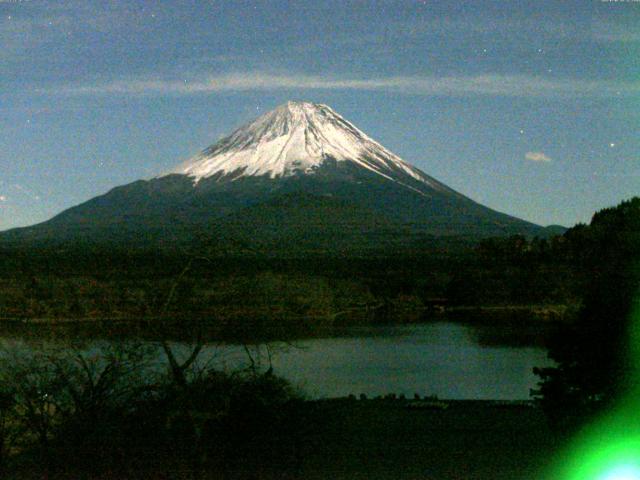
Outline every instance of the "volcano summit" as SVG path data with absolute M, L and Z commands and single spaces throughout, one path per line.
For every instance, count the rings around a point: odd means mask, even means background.
M 481 237 L 512 234 L 541 235 L 543 228 L 482 206 L 407 163 L 372 139 L 326 105 L 303 102 L 288 102 L 254 120 L 175 168 L 150 180 L 142 180 L 125 185 L 63 212 L 46 222 L 30 227 L 12 230 L 0 235 L 0 240 L 10 241 L 118 243 L 152 246 L 183 245 L 203 241 L 219 249 L 234 250 L 235 246 L 268 252 L 340 252 L 403 248 L 426 237 L 441 236 Z
M 216 176 L 219 180 L 265 175 L 271 178 L 279 178 L 300 174 L 312 174 L 330 159 L 337 162 L 348 162 L 377 174 L 389 180 L 402 184 L 410 178 L 437 190 L 454 192 L 407 163 L 362 132 L 326 105 L 290 101 L 241 128 L 176 169 L 172 173 L 190 175 L 196 180 Z

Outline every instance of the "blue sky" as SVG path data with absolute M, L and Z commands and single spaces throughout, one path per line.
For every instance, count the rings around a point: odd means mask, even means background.
M 571 224 L 588 221 L 594 211 L 640 193 L 640 1 L 401 1 L 94 1 L 0 0 L 0 229 L 36 223 L 115 186 L 158 174 L 196 153 L 240 125 L 290 99 L 326 103 L 395 153 L 453 188 L 490 207 L 541 224 Z

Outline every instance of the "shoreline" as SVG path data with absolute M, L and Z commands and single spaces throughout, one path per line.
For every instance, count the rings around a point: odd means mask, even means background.
M 353 325 L 369 326 L 381 324 L 398 325 L 410 323 L 422 323 L 443 318 L 454 320 L 447 317 L 463 315 L 482 316 L 493 319 L 506 315 L 526 315 L 535 320 L 556 321 L 570 321 L 578 309 L 580 305 L 556 304 L 534 304 L 532 305 L 468 305 L 454 306 L 435 309 L 430 307 L 410 308 L 394 308 L 386 317 L 396 317 L 405 320 L 393 322 L 370 321 L 359 321 Z M 213 314 L 177 315 L 125 316 L 89 316 L 73 318 L 69 317 L 0 317 L 0 323 L 41 324 L 60 324 L 114 322 L 135 324 L 172 321 L 174 322 L 187 320 L 208 323 L 213 323 L 211 319 L 216 317 L 226 319 L 238 316 L 279 320 L 284 319 L 305 321 L 319 321 L 333 319 L 340 317 L 352 320 L 362 319 L 362 313 L 369 313 L 373 310 L 364 308 L 332 313 L 324 315 L 300 315 L 289 312 L 257 311 L 252 314 L 241 314 L 229 315 L 227 311 L 220 315 Z M 407 323 L 408 318 L 414 318 L 417 314 L 421 320 Z

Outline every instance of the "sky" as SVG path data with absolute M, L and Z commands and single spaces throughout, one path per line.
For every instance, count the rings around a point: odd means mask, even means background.
M 640 0 L 432 1 L 179 1 L 0 0 L 0 230 L 37 223 L 117 186 L 163 173 L 257 116 L 291 99 L 327 104 L 387 148 L 449 186 L 487 206 L 542 225 L 588 222 L 594 212 L 640 193 Z

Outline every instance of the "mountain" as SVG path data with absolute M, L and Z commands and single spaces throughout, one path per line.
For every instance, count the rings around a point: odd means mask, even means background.
M 265 176 L 272 179 L 289 177 L 304 174 L 313 174 L 323 167 L 328 159 L 341 163 L 345 162 L 369 171 L 422 194 L 421 186 L 425 185 L 434 190 L 459 195 L 454 191 L 405 162 L 366 135 L 326 105 L 297 102 L 289 102 L 262 116 L 213 145 L 171 172 L 192 177 L 196 183 L 203 179 L 214 177 L 222 182 L 245 177 Z
M 172 170 L 153 178 L 114 188 L 109 192 L 63 212 L 45 223 L 1 233 L 0 242 L 64 242 L 113 243 L 152 246 L 173 246 L 205 242 L 211 248 L 231 250 L 242 249 L 287 252 L 336 252 L 398 249 L 417 244 L 424 238 L 447 235 L 479 237 L 515 234 L 544 235 L 544 228 L 482 206 L 407 163 L 362 132 L 328 106 L 303 102 L 288 102 L 254 120 Z

